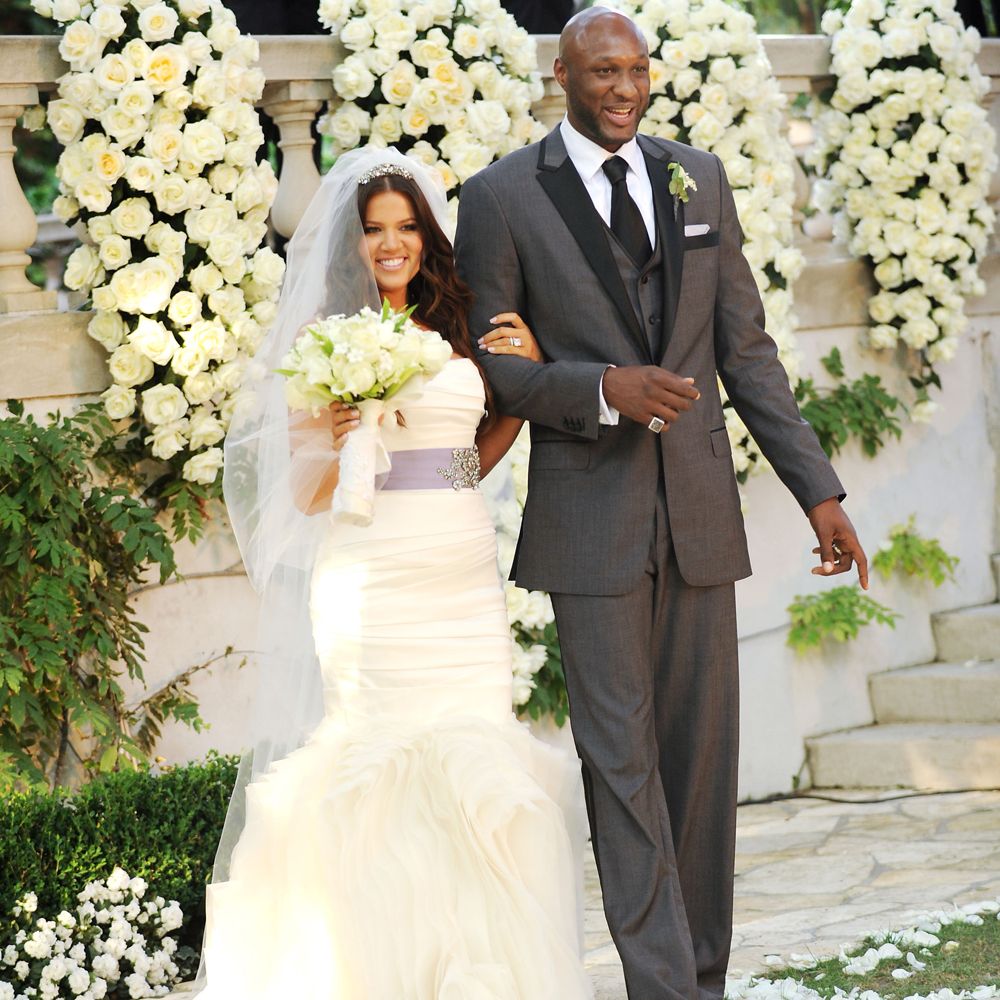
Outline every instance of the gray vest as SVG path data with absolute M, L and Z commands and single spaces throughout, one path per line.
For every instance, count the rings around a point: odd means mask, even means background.
M 658 240 L 653 255 L 643 267 L 639 268 L 609 229 L 607 233 L 608 241 L 634 311 L 649 341 L 654 363 L 658 363 L 666 346 L 663 341 L 664 321 L 663 313 L 664 293 L 663 258 L 662 241 Z

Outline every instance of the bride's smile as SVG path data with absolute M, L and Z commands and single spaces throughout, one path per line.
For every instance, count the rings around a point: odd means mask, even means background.
M 420 269 L 423 253 L 424 240 L 418 223 L 414 216 L 414 207 L 404 194 L 393 190 L 371 195 L 365 208 L 364 225 L 365 239 L 379 291 L 397 311 L 406 307 L 407 287 Z

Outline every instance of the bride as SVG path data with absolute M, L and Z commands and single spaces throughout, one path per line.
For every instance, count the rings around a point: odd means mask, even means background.
M 256 742 L 250 783 L 234 796 L 209 897 L 201 983 L 203 1000 L 581 1000 L 592 994 L 581 960 L 581 853 L 586 828 L 578 761 L 534 739 L 511 711 L 511 642 L 497 565 L 494 530 L 477 482 L 507 451 L 521 422 L 495 415 L 466 330 L 470 293 L 457 277 L 446 235 L 446 198 L 430 170 L 392 150 L 358 150 L 341 157 L 325 178 L 289 248 L 288 273 L 275 323 L 259 353 L 262 375 L 234 418 L 226 446 L 225 497 L 248 572 L 262 597 L 262 624 L 269 633 L 254 724 Z M 393 465 L 376 496 L 374 521 L 368 528 L 332 522 L 328 511 L 337 476 L 337 451 L 356 424 L 356 411 L 335 405 L 319 419 L 289 417 L 275 369 L 302 325 L 317 316 L 378 306 L 382 298 L 450 341 L 453 357 L 380 431 Z M 503 314 L 484 348 L 542 360 L 530 332 L 515 314 Z

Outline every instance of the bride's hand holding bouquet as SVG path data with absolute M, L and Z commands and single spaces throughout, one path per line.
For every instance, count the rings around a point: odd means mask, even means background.
M 367 306 L 354 315 L 334 315 L 307 325 L 284 358 L 278 371 L 286 377 L 285 390 L 287 404 L 292 411 L 310 411 L 314 417 L 332 404 L 343 404 L 358 409 L 360 425 L 349 435 L 341 452 L 339 480 L 333 497 L 332 514 L 335 519 L 361 525 L 372 522 L 376 475 L 389 471 L 389 458 L 381 441 L 379 425 L 388 403 L 420 394 L 425 380 L 441 371 L 451 355 L 451 345 L 436 332 L 422 328 L 411 320 L 412 309 L 396 314 L 386 301 L 380 314 Z

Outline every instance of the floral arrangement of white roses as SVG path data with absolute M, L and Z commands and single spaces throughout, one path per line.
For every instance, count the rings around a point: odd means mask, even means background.
M 380 146 L 393 145 L 438 170 L 450 195 L 452 213 L 456 211 L 459 185 L 494 160 L 545 135 L 544 127 L 530 115 L 531 104 L 543 95 L 533 38 L 494 0 L 320 0 L 320 20 L 338 37 L 348 54 L 333 70 L 333 84 L 339 102 L 320 120 L 319 131 L 332 137 L 336 151 L 346 151 L 363 144 Z
M 509 467 L 512 492 L 485 490 L 496 528 L 500 569 L 505 581 L 505 595 L 513 649 L 513 706 L 518 713 L 537 719 L 549 714 L 560 727 L 567 717 L 568 706 L 552 603 L 548 594 L 540 591 L 526 591 L 507 579 L 514 557 L 526 497 L 530 448 L 528 430 L 526 426 L 512 445 L 504 464 Z
M 643 30 L 650 52 L 650 104 L 640 130 L 661 138 L 677 140 L 718 155 L 731 185 L 745 239 L 743 248 L 764 302 L 768 334 L 774 339 L 793 386 L 798 382 L 798 357 L 795 344 L 792 284 L 804 268 L 804 257 L 794 245 L 794 154 L 784 131 L 784 100 L 750 13 L 724 0 L 598 0 L 598 4 L 622 11 Z M 732 406 L 725 409 L 735 468 L 740 478 L 767 465 Z
M 255 162 L 263 138 L 254 104 L 264 88 L 256 40 L 240 34 L 231 11 L 217 0 L 32 0 L 35 11 L 65 26 L 58 50 L 71 68 L 58 82 L 58 97 L 47 104 L 48 125 L 64 147 L 57 169 L 61 192 L 52 209 L 64 222 L 83 221 L 90 237 L 67 261 L 65 285 L 88 294 L 95 309 L 87 331 L 108 350 L 112 384 L 102 396 L 108 415 L 141 439 L 145 454 L 168 464 L 175 480 L 212 488 L 220 477 L 223 440 L 245 368 L 273 317 L 284 265 L 280 257 L 262 244 L 277 183 L 269 164 Z
M 954 356 L 958 336 L 965 327 L 964 300 L 985 290 L 976 270 L 994 224 L 994 214 L 986 198 L 991 174 L 996 167 L 995 137 L 980 103 L 989 85 L 974 61 L 981 42 L 974 28 L 965 28 L 952 0 L 856 0 L 847 12 L 829 11 L 823 17 L 822 30 L 831 37 L 832 69 L 836 81 L 829 107 L 816 118 L 817 141 L 807 160 L 822 176 L 813 189 L 818 208 L 834 213 L 835 234 L 848 245 L 851 253 L 870 262 L 879 290 L 868 302 L 871 325 L 865 336 L 870 347 L 891 349 L 901 342 L 919 355 L 920 372 L 913 380 L 918 399 L 910 411 L 912 419 L 929 419 L 934 407 L 927 388 L 940 382 L 933 366 Z
M 179 903 L 158 896 L 146 900 L 148 885 L 142 878 L 132 878 L 118 866 L 107 879 L 90 882 L 79 894 L 75 912 L 64 910 L 53 919 L 35 916 L 38 903 L 35 893 L 28 893 L 16 903 L 0 955 L 0 1000 L 61 1000 L 66 997 L 81 1000 L 154 997 L 168 995 L 182 974 L 176 959 L 178 943 L 170 934 L 182 926 L 183 916 Z

